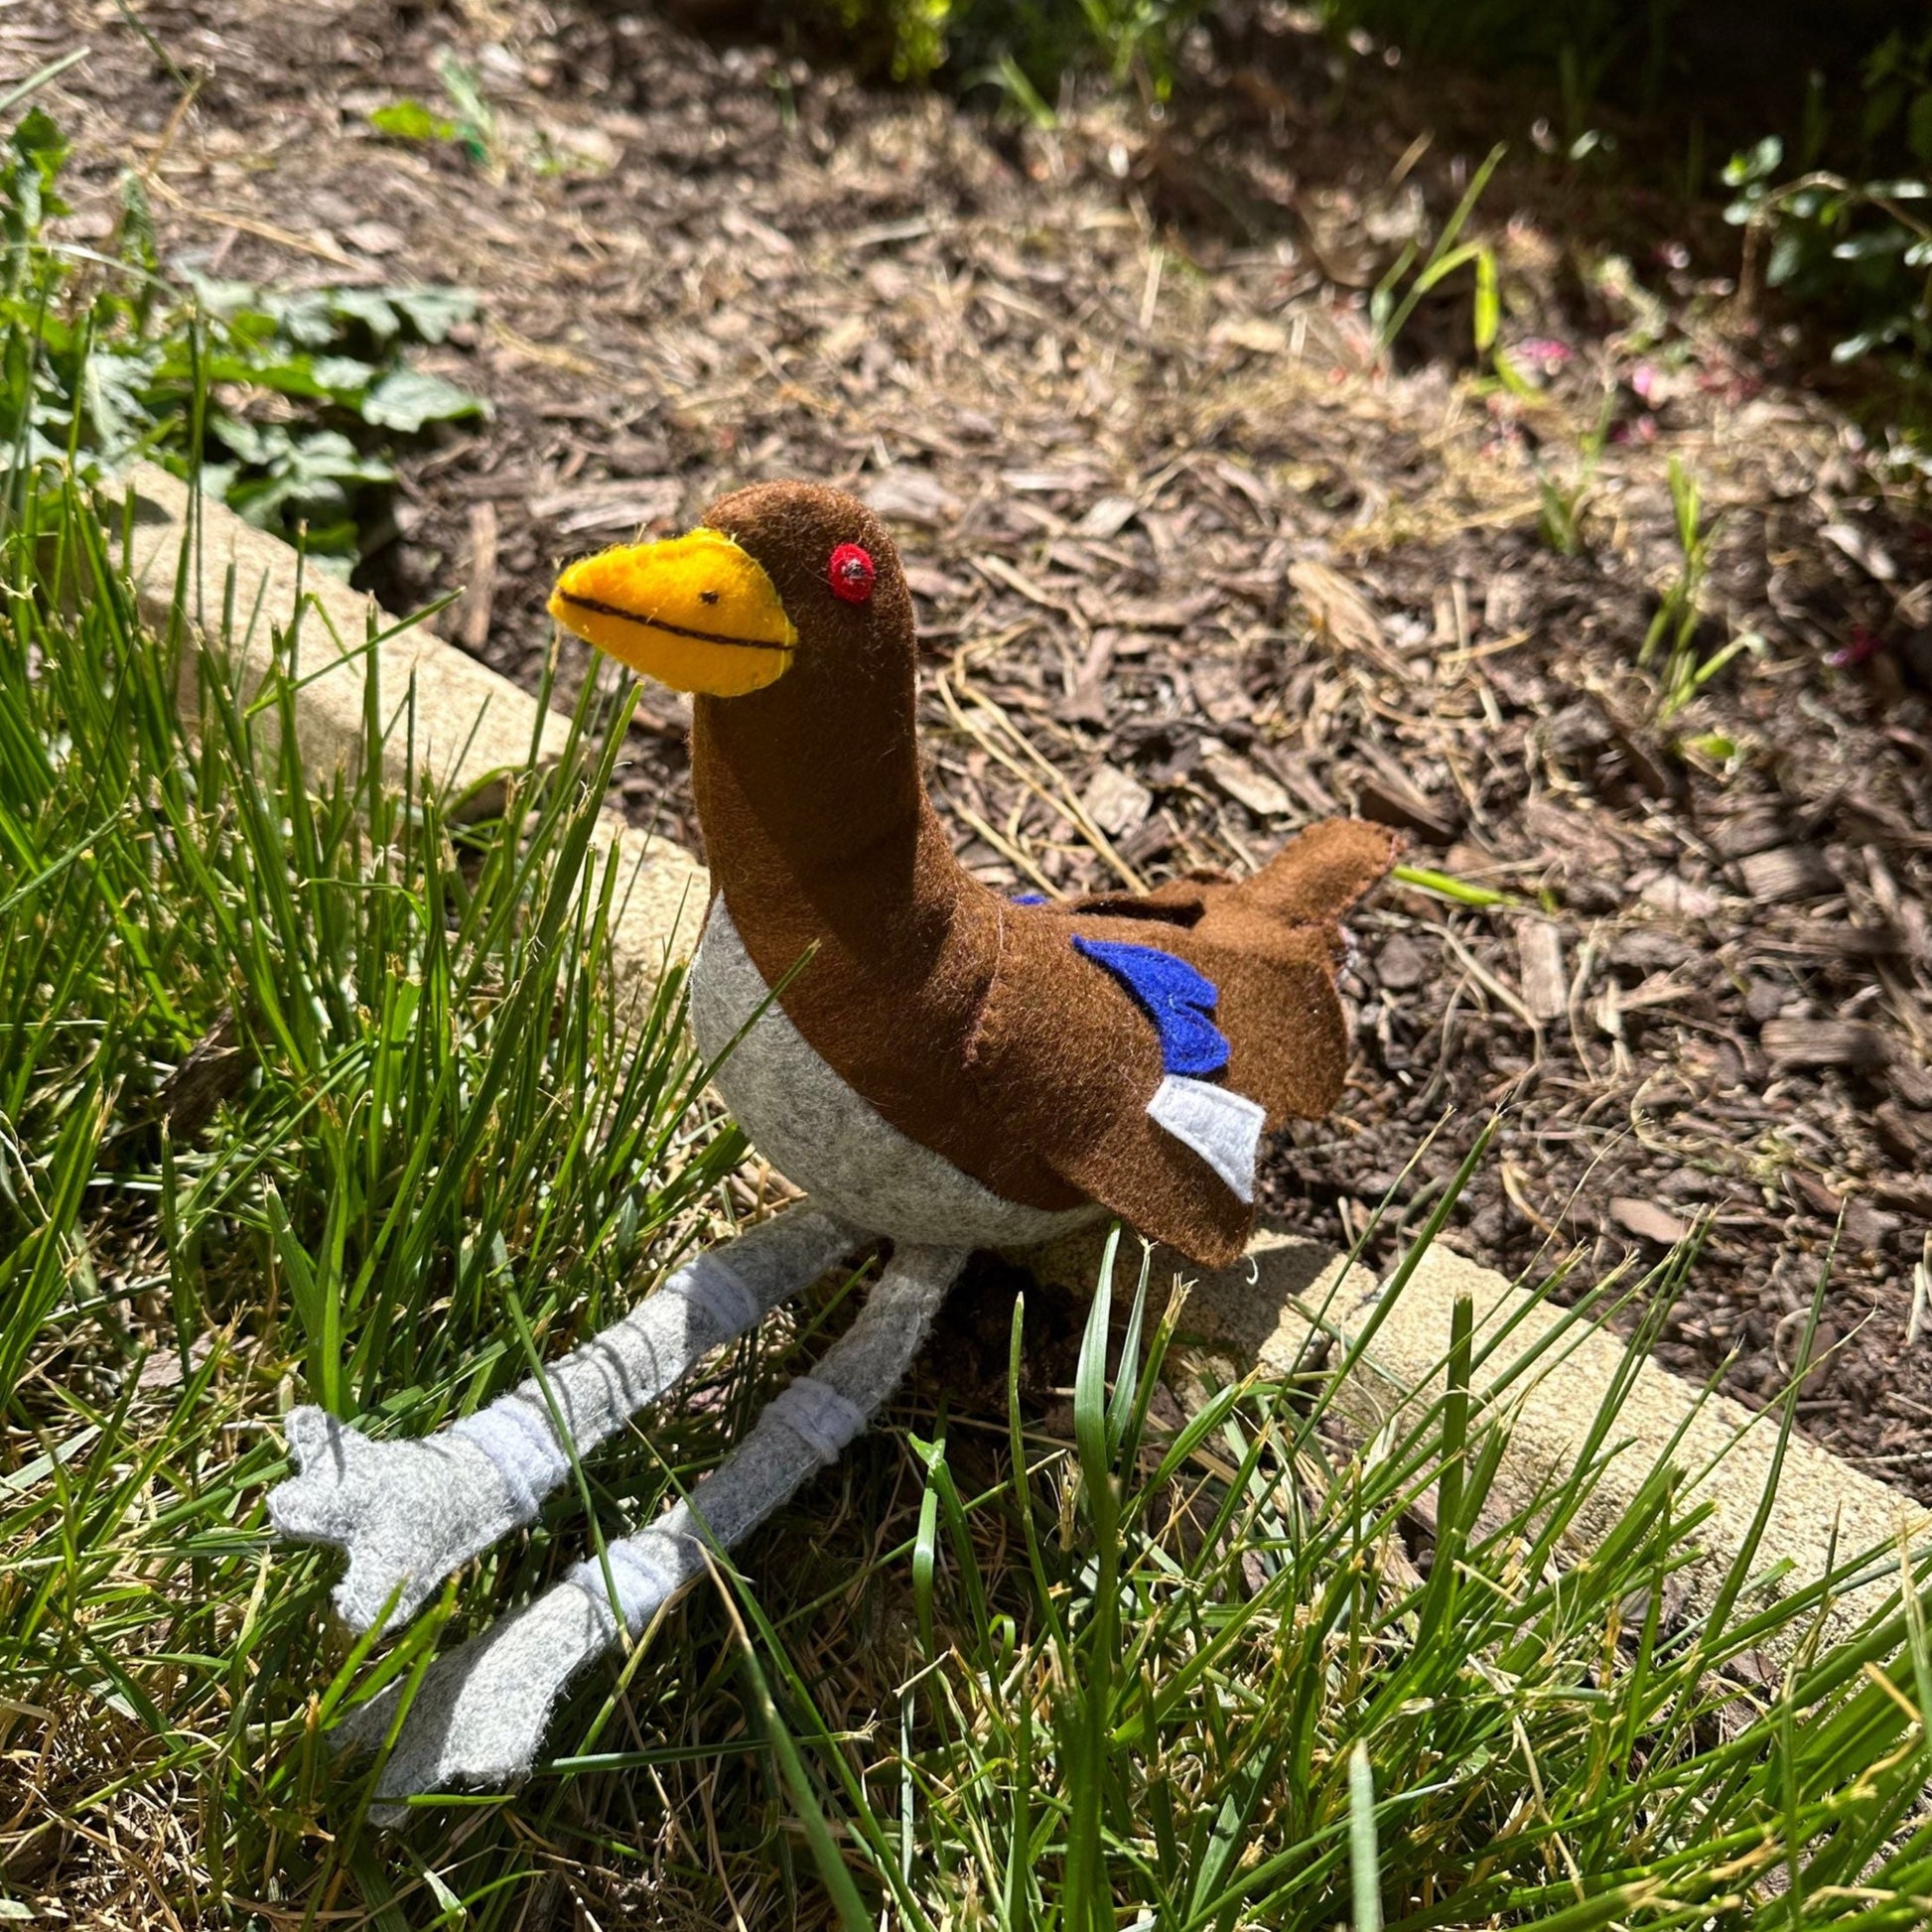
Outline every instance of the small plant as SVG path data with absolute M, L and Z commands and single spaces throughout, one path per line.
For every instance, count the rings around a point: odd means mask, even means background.
M 121 221 L 110 252 L 99 254 L 47 239 L 46 222 L 67 211 L 59 191 L 69 146 L 51 117 L 36 108 L 22 117 L 0 151 L 0 233 L 8 244 L 0 282 L 0 437 L 33 462 L 70 459 L 88 474 L 143 457 L 203 483 L 256 524 L 290 533 L 305 525 L 311 552 L 352 558 L 374 493 L 394 480 L 386 453 L 435 426 L 486 415 L 483 399 L 408 362 L 412 346 L 441 343 L 477 312 L 473 296 L 445 287 L 328 288 L 292 294 L 193 276 L 171 279 L 157 259 L 152 219 L 138 175 L 123 176 Z
M 1762 650 L 1763 640 L 1753 632 L 1739 633 L 1705 658 L 1698 655 L 1697 634 L 1703 621 L 1702 597 L 1713 530 L 1703 522 L 1700 487 L 1676 455 L 1669 458 L 1668 481 L 1680 557 L 1678 573 L 1664 590 L 1639 651 L 1638 664 L 1647 668 L 1662 654 L 1658 675 L 1660 688 L 1659 719 L 1665 722 L 1690 703 L 1719 672 L 1741 652 Z
M 812 10 L 857 63 L 900 80 L 926 81 L 948 68 L 963 85 L 995 85 L 1028 119 L 1051 121 L 1050 101 L 1067 73 L 1098 69 L 1118 83 L 1134 77 L 1152 97 L 1165 97 L 1172 85 L 1175 55 L 1183 35 L 1207 10 L 1205 0 L 816 0 Z
M 443 87 L 448 113 L 412 96 L 375 108 L 368 115 L 372 129 L 392 139 L 408 142 L 449 143 L 460 147 L 470 161 L 480 167 L 489 163 L 496 141 L 496 117 L 482 93 L 476 74 L 450 50 L 444 49 L 437 59 L 437 76 Z
M 191 279 L 208 330 L 202 371 L 217 400 L 205 419 L 204 485 L 260 527 L 290 528 L 304 520 L 312 550 L 353 552 L 357 486 L 390 482 L 394 474 L 380 458 L 363 452 L 335 421 L 408 440 L 435 424 L 473 419 L 487 413 L 484 401 L 435 374 L 408 366 L 404 354 L 410 345 L 439 343 L 476 315 L 476 300 L 463 290 L 436 286 L 329 288 L 289 296 L 247 285 Z M 163 351 L 156 377 L 183 394 L 195 378 L 192 347 L 178 339 Z
M 1725 218 L 1746 228 L 1743 286 L 1747 297 L 1759 285 L 1784 292 L 1825 314 L 1858 323 L 1831 347 L 1834 362 L 1853 362 L 1886 348 L 1903 348 L 1915 366 L 1932 354 L 1932 184 L 1915 180 L 1857 182 L 1819 170 L 1780 184 L 1775 182 L 1784 149 L 1777 137 L 1767 137 L 1726 164 L 1724 180 L 1736 192 Z M 1759 262 L 1766 235 L 1770 237 L 1769 257 Z
M 1476 280 L 1471 339 L 1479 357 L 1494 354 L 1500 317 L 1497 267 L 1493 251 L 1483 242 L 1458 242 L 1462 230 L 1507 148 L 1498 143 L 1480 165 L 1406 290 L 1398 297 L 1395 290 L 1416 262 L 1420 247 L 1412 236 L 1373 292 L 1368 305 L 1380 354 L 1387 356 L 1422 298 L 1456 270 L 1472 264 Z
M 1539 498 L 1538 528 L 1541 539 L 1549 547 L 1565 557 L 1578 556 L 1586 547 L 1583 522 L 1608 437 L 1614 393 L 1606 389 L 1595 425 L 1580 439 L 1577 472 L 1569 481 L 1558 481 L 1539 459 L 1534 467 Z

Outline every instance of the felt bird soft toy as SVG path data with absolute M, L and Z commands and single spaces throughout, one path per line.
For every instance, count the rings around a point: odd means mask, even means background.
M 891 539 L 859 500 L 829 487 L 779 483 L 726 495 L 687 536 L 605 551 L 565 570 L 549 607 L 561 623 L 637 671 L 694 694 L 693 783 L 714 891 L 689 982 L 691 1026 L 725 1099 L 748 1135 L 810 1200 L 677 1271 L 629 1316 L 534 1381 L 426 1442 L 374 1443 L 314 1408 L 289 1417 L 299 1473 L 269 1499 L 283 1532 L 340 1544 L 351 1559 L 336 1600 L 355 1627 L 412 1613 L 449 1571 L 533 1515 L 571 1466 L 706 1354 L 872 1237 L 890 1237 L 893 1256 L 854 1324 L 810 1374 L 796 1378 L 688 1500 L 432 1666 L 383 1771 L 382 1795 L 502 1782 L 526 1772 L 566 1681 L 705 1570 L 705 1541 L 729 1547 L 841 1451 L 904 1374 L 944 1294 L 973 1248 L 1027 1246 L 1107 1214 L 1210 1267 L 1234 1261 L 1252 1228 L 1256 1155 L 1264 1127 L 1326 1113 L 1340 1094 L 1348 1041 L 1334 975 L 1344 945 L 1338 921 L 1389 869 L 1395 846 L 1383 827 L 1335 820 L 1305 831 L 1249 880 L 1194 873 L 1145 896 L 1107 895 L 1055 903 L 1005 898 L 963 870 L 923 791 L 915 740 L 915 640 L 911 600 Z M 380 1697 L 350 1721 L 351 1739 L 380 1742 L 394 1710 Z

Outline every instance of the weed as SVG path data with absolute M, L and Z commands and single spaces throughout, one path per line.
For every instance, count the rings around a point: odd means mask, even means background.
M 1668 721 L 1694 699 L 1712 679 L 1739 654 L 1762 651 L 1764 641 L 1753 632 L 1741 632 L 1708 655 L 1700 657 L 1696 638 L 1705 618 L 1701 604 L 1713 531 L 1704 524 L 1700 486 L 1676 455 L 1669 459 L 1668 478 L 1679 556 L 1678 572 L 1664 590 L 1639 651 L 1638 665 L 1648 668 L 1658 657 L 1659 721 Z
M 1395 291 L 1417 261 L 1419 246 L 1411 237 L 1370 297 L 1369 315 L 1376 332 L 1378 351 L 1387 356 L 1422 298 L 1456 270 L 1473 264 L 1476 282 L 1471 336 L 1478 354 L 1486 357 L 1493 352 L 1500 321 L 1497 269 L 1493 252 L 1481 242 L 1459 242 L 1458 238 L 1506 149 L 1499 143 L 1478 167 L 1458 203 L 1432 245 L 1430 252 L 1399 299 Z
M 30 108 L 0 148 L 0 439 L 34 463 L 71 458 L 92 474 L 143 456 L 202 483 L 257 525 L 291 534 L 304 525 L 314 555 L 353 557 L 379 492 L 394 479 L 385 453 L 400 442 L 487 413 L 483 400 L 408 362 L 413 345 L 439 344 L 477 311 L 467 292 L 443 287 L 327 288 L 292 294 L 195 276 L 171 279 L 157 258 L 152 220 L 139 176 L 124 174 L 119 231 L 106 254 L 47 241 L 44 224 L 66 210 L 59 192 L 68 143 L 50 116 Z
M 1615 393 L 1606 387 L 1595 425 L 1579 439 L 1576 475 L 1565 481 L 1557 480 L 1539 458 L 1534 465 L 1539 497 L 1538 528 L 1541 540 L 1560 555 L 1571 557 L 1581 554 L 1587 546 L 1584 531 L 1584 515 L 1593 492 L 1596 473 L 1607 444 Z

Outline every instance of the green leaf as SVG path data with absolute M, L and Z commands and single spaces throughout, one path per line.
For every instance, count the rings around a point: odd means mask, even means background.
M 362 325 L 379 346 L 385 345 L 399 333 L 402 323 L 396 310 L 380 290 L 358 289 L 344 289 L 331 292 L 331 308 L 338 320 Z
M 1476 255 L 1476 288 L 1473 325 L 1474 345 L 1478 352 L 1486 354 L 1494 345 L 1499 328 L 1500 308 L 1496 262 L 1493 254 L 1486 246 Z
M 1778 234 L 1767 265 L 1766 274 L 1767 284 L 1772 287 L 1780 287 L 1792 281 L 1801 270 L 1806 252 L 1805 238 L 1799 233 L 1786 229 Z
M 230 351 L 210 353 L 203 359 L 202 370 L 208 384 L 226 382 L 268 389 L 285 395 L 320 400 L 329 397 L 329 391 L 315 379 L 313 358 L 305 354 L 262 359 Z M 188 358 L 176 347 L 162 373 L 187 381 L 191 373 Z
M 479 417 L 488 413 L 484 401 L 434 374 L 401 368 L 386 375 L 370 389 L 360 405 L 360 415 L 369 424 L 406 433 L 418 432 L 426 423 Z
M 330 295 L 320 291 L 305 291 L 290 295 L 272 295 L 264 303 L 265 312 L 273 318 L 279 334 L 304 347 L 316 348 L 331 345 L 339 334 Z
M 443 285 L 422 285 L 386 289 L 380 292 L 402 315 L 420 340 L 428 344 L 436 344 L 446 339 L 452 329 L 475 318 L 479 310 L 479 299 L 473 292 L 459 287 Z
M 249 282 L 207 277 L 191 270 L 185 271 L 185 278 L 202 307 L 212 316 L 228 318 L 255 303 L 259 294 L 256 286 Z
M 279 425 L 259 425 L 245 419 L 218 413 L 209 419 L 209 430 L 243 466 L 265 467 L 278 458 L 285 457 L 289 453 L 290 439 L 287 430 Z
M 312 374 L 317 384 L 340 399 L 349 401 L 360 397 L 378 377 L 378 371 L 375 365 L 357 358 L 342 355 L 316 356 L 312 365 Z
M 1765 136 L 1750 149 L 1733 155 L 1724 168 L 1723 179 L 1726 186 L 1735 187 L 1766 180 L 1776 171 L 1783 159 L 1783 142 L 1776 136 Z
M 1907 143 L 1913 155 L 1925 163 L 1932 164 L 1932 88 L 1916 94 L 1907 113 L 1906 132 Z
M 318 431 L 292 439 L 287 461 L 290 476 L 302 481 L 324 479 L 359 483 L 377 483 L 393 481 L 393 472 L 385 462 L 361 454 L 347 438 L 337 431 Z
M 449 141 L 455 139 L 459 131 L 455 123 L 436 113 L 420 100 L 411 96 L 372 110 L 368 117 L 371 126 L 378 132 L 395 139 L 422 141 Z

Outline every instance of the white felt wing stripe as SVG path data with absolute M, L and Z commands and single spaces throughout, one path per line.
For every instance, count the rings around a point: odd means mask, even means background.
M 1147 1109 L 1149 1116 L 1204 1160 L 1244 1203 L 1253 1201 L 1257 1150 L 1266 1115 L 1265 1108 L 1246 1096 L 1209 1082 L 1171 1073 L 1165 1077 Z

